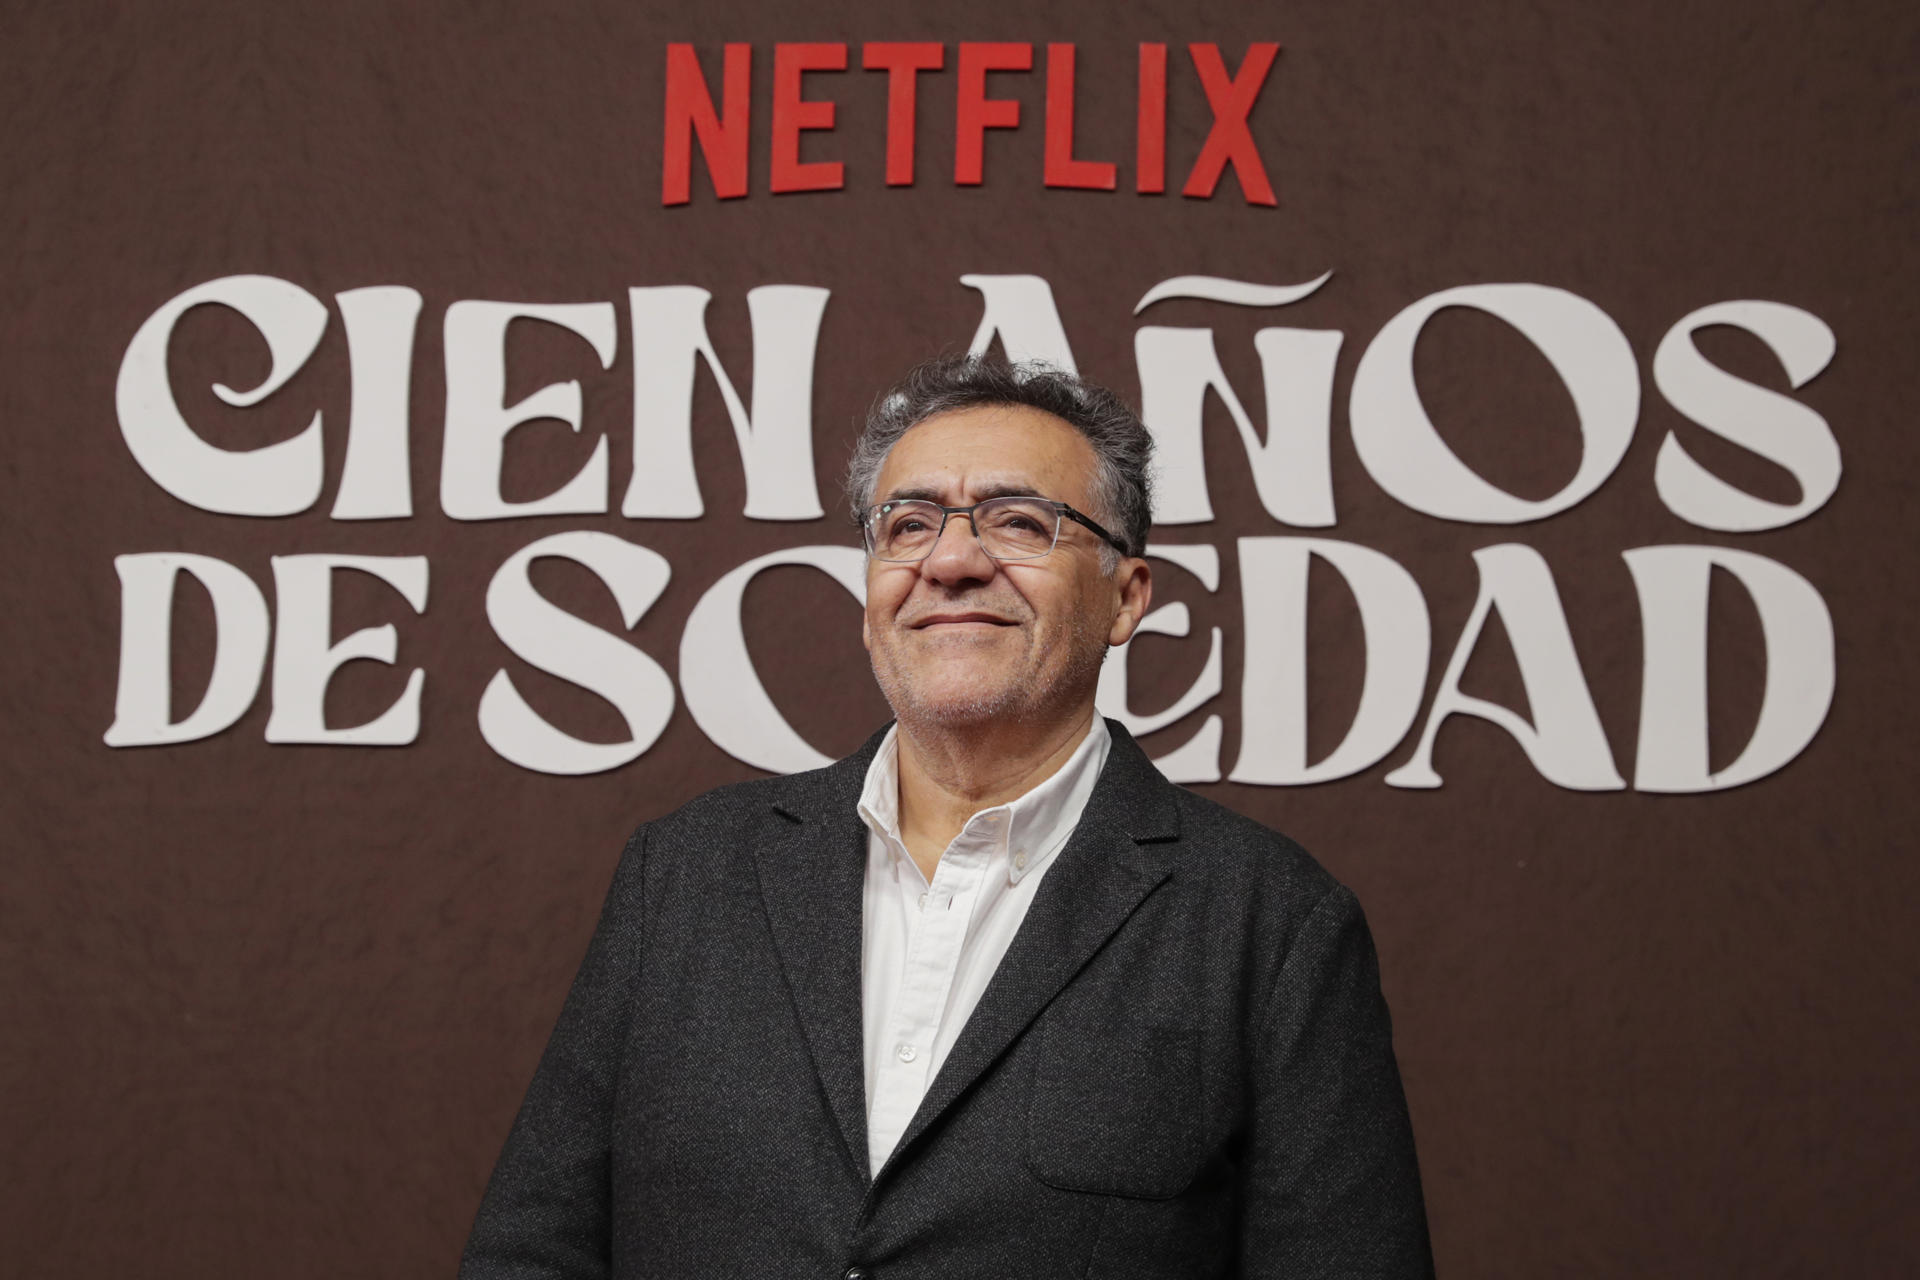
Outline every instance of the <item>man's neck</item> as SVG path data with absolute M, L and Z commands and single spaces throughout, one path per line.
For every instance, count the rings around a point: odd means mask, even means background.
M 975 813 L 1017 799 L 1059 771 L 1089 733 L 1095 712 L 1090 703 L 1072 716 L 1055 723 L 950 730 L 900 724 L 898 734 L 899 822 L 902 840 L 922 873 L 931 881 L 941 854 Z

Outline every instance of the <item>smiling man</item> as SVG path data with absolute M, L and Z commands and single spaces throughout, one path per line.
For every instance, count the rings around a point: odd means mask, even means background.
M 896 720 L 851 758 L 816 772 L 724 788 L 638 830 L 627 844 L 601 922 L 482 1204 L 461 1274 L 470 1277 L 1207 1277 L 1426 1276 L 1431 1270 L 1418 1173 L 1371 942 L 1356 900 L 1290 840 L 1166 782 L 1123 730 L 1093 710 L 1102 655 L 1131 636 L 1150 604 L 1148 431 L 1112 393 L 1047 368 L 955 357 L 922 365 L 875 404 L 849 470 L 849 493 L 869 559 L 863 638 Z

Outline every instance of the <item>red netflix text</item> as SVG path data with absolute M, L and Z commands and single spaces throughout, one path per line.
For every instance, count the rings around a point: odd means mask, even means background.
M 662 205 L 689 203 L 696 141 L 717 198 L 728 199 L 748 195 L 752 46 L 735 42 L 725 45 L 717 95 L 689 43 L 667 46 L 663 127 Z M 1232 71 L 1215 43 L 1189 43 L 1187 53 L 1212 115 L 1211 128 L 1180 190 L 1187 198 L 1210 199 L 1230 166 L 1248 203 L 1272 207 L 1277 202 L 1248 121 L 1280 49 L 1277 43 L 1255 42 Z M 845 72 L 850 62 L 846 43 L 778 43 L 774 44 L 768 188 L 773 194 L 844 189 L 845 165 L 839 160 L 800 160 L 801 133 L 834 128 L 836 102 L 802 95 L 807 72 Z M 984 183 L 986 131 L 1022 125 L 1022 102 L 989 96 L 989 74 L 1031 72 L 1035 53 L 1030 43 L 961 42 L 957 45 L 954 183 L 963 187 Z M 929 42 L 866 42 L 860 49 L 860 67 L 888 75 L 885 184 L 911 186 L 916 176 L 916 110 L 922 75 L 946 70 L 947 46 Z M 1075 156 L 1075 45 L 1051 42 L 1045 48 L 1044 184 L 1051 188 L 1118 191 L 1118 164 Z M 1138 48 L 1133 191 L 1158 195 L 1166 190 L 1167 44 L 1143 42 Z

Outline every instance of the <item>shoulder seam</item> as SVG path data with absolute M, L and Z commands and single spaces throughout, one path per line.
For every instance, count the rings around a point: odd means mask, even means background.
M 1340 894 L 1351 894 L 1337 880 L 1315 901 L 1313 906 L 1302 916 L 1274 973 L 1271 987 L 1262 1001 L 1262 1010 L 1256 1022 L 1254 1053 L 1256 1060 L 1264 1055 L 1267 1050 L 1270 1027 L 1280 1000 L 1280 994 L 1285 988 L 1285 975 L 1298 951 L 1302 936 L 1320 914 Z

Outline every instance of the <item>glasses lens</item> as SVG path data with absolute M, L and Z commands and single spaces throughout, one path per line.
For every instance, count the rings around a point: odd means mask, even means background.
M 882 503 L 870 512 L 865 526 L 871 553 L 882 560 L 916 560 L 929 553 L 940 532 L 943 514 L 938 505 L 916 500 Z
M 981 503 L 974 509 L 974 526 L 984 550 L 996 559 L 1009 560 L 1041 557 L 1051 552 L 1057 538 L 1059 515 L 1050 502 L 1022 497 L 1006 497 Z

